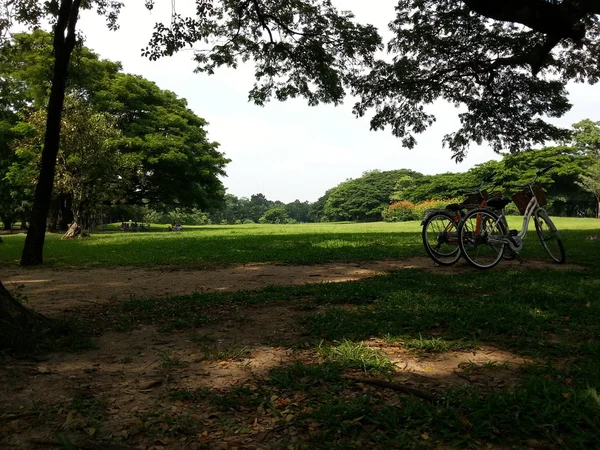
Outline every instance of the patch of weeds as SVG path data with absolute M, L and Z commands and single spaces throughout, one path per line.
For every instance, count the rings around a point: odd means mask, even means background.
M 304 391 L 312 387 L 320 387 L 327 383 L 335 383 L 342 384 L 341 375 L 342 371 L 339 365 L 329 362 L 323 364 L 307 365 L 302 362 L 297 362 L 289 366 L 277 367 L 269 372 L 268 384 L 281 389 Z
M 214 344 L 217 342 L 215 338 L 206 334 L 205 334 L 194 333 L 190 335 L 190 340 L 195 343 L 203 345 Z
M 338 345 L 326 345 L 323 341 L 317 346 L 317 351 L 320 356 L 331 362 L 339 364 L 344 368 L 359 369 L 368 372 L 388 373 L 393 370 L 394 364 L 384 355 L 381 352 L 367 346 L 363 342 L 356 343 L 348 340 L 344 340 Z
M 458 368 L 466 372 L 482 371 L 495 370 L 505 370 L 509 369 L 508 361 L 499 362 L 497 361 L 487 361 L 480 363 L 470 361 L 465 362 L 458 363 Z
M 187 401 L 195 403 L 205 401 L 223 410 L 237 410 L 250 407 L 255 408 L 268 402 L 269 395 L 267 391 L 246 385 L 242 385 L 233 387 L 227 391 L 221 393 L 209 389 L 203 388 L 192 390 L 170 390 L 171 397 L 176 400 Z
M 64 423 L 66 427 L 82 429 L 90 436 L 97 436 L 102 426 L 101 421 L 103 417 L 107 402 L 104 397 L 98 397 L 76 396 L 60 410 L 68 412 Z
M 203 353 L 203 359 L 206 360 L 216 361 L 227 360 L 239 360 L 248 356 L 251 351 L 250 347 L 241 345 L 236 341 L 226 347 L 220 347 L 215 341 L 209 345 L 201 345 L 201 349 Z
M 473 342 L 459 340 L 453 341 L 445 340 L 437 337 L 433 337 L 429 339 L 424 338 L 420 333 L 418 339 L 408 339 L 403 341 L 403 346 L 417 353 L 445 353 L 451 351 L 465 350 L 474 348 L 477 345 Z
M 167 354 L 166 352 L 155 349 L 160 358 L 160 365 L 161 369 L 165 370 L 169 370 L 174 368 L 183 366 L 186 363 L 179 358 L 174 358 Z
M 95 397 L 75 396 L 67 406 L 68 409 L 84 416 L 90 419 L 98 420 L 102 418 L 103 412 L 106 406 L 106 399 L 102 397 Z
M 175 437 L 192 435 L 196 433 L 196 421 L 190 417 L 187 413 L 177 414 L 173 414 L 163 410 L 157 409 L 153 409 L 145 412 L 140 412 L 136 415 L 143 423 L 143 428 L 147 436 L 154 438 L 161 436 Z
M 124 364 L 130 364 L 133 360 L 134 359 L 130 356 L 125 356 L 119 359 L 119 363 Z
M 72 352 L 97 348 L 89 332 L 83 324 L 74 321 L 60 320 L 52 320 L 42 323 L 35 321 L 25 327 L 21 327 L 16 330 L 9 326 L 0 327 L 0 348 L 6 348 L 13 352 L 22 353 L 33 353 L 41 351 L 70 351 Z

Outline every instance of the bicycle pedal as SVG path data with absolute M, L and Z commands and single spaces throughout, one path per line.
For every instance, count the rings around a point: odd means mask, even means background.
M 511 236 L 517 236 L 518 234 L 518 230 L 513 230 L 515 229 L 511 230 L 510 229 L 509 234 Z

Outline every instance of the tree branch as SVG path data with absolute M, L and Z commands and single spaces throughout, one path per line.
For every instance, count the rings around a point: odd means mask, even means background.
M 474 11 L 484 16 L 500 21 L 520 23 L 544 34 L 577 40 L 585 38 L 585 29 L 579 22 L 585 15 L 593 13 L 590 9 L 598 9 L 598 6 L 591 8 L 587 2 L 570 1 L 566 0 L 561 3 L 551 3 L 545 0 L 506 0 L 500 1 L 478 0 L 463 0 L 466 5 Z
M 436 402 L 436 397 L 433 395 L 421 390 L 404 385 L 398 384 L 375 378 L 367 378 L 348 375 L 344 375 L 343 378 L 354 381 L 367 384 L 390 389 L 400 392 L 418 397 L 426 400 L 432 402 Z
M 270 41 L 273 45 L 275 42 L 272 33 L 266 22 L 265 18 L 258 2 L 258 0 L 252 0 L 259 22 L 263 28 L 267 31 L 269 35 Z

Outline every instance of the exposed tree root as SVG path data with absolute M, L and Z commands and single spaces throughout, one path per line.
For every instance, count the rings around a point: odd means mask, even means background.
M 384 380 L 373 378 L 368 378 L 360 377 L 349 375 L 344 375 L 343 378 L 354 381 L 362 383 L 368 384 L 379 387 L 391 389 L 402 393 L 414 396 L 424 399 L 431 402 L 435 402 L 437 399 L 435 396 L 427 392 L 401 384 L 389 382 Z

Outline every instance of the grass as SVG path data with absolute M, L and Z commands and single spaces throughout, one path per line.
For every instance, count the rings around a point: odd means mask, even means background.
M 237 341 L 227 348 L 219 347 L 203 328 L 215 321 L 215 306 L 286 302 L 292 306 L 299 300 L 320 306 L 304 311 L 303 322 L 307 342 L 318 345 L 300 353 L 313 355 L 305 360 L 280 364 L 259 378 L 226 390 L 188 389 L 170 384 L 169 398 L 203 410 L 205 404 L 221 412 L 215 420 L 223 430 L 246 426 L 263 410 L 278 427 L 293 430 L 295 436 L 270 442 L 275 432 L 265 438 L 264 447 L 325 449 L 372 448 L 527 448 L 531 439 L 548 448 L 596 448 L 600 427 L 600 242 L 586 240 L 586 236 L 600 234 L 600 221 L 589 219 L 557 219 L 570 262 L 588 267 L 586 271 L 519 270 L 500 265 L 487 273 L 474 270 L 456 274 L 409 269 L 355 282 L 271 287 L 258 291 L 199 294 L 161 299 L 132 299 L 114 307 L 115 324 L 157 324 L 164 330 L 195 330 L 191 344 L 204 349 L 207 359 L 243 358 L 250 349 Z M 424 256 L 417 223 L 397 224 L 319 224 L 288 226 L 257 226 L 204 227 L 179 233 L 100 234 L 89 239 L 69 242 L 50 239 L 46 257 L 55 267 L 177 264 L 185 268 L 249 262 L 312 263 Z M 397 370 L 385 355 L 363 343 L 373 338 L 396 345 L 419 357 L 484 347 L 499 349 L 531 361 L 513 374 L 517 384 L 486 389 L 473 385 L 436 391 L 440 401 L 433 403 L 375 388 L 364 387 L 342 378 L 347 370 L 369 372 L 369 376 L 387 376 Z M 138 413 L 143 431 L 149 436 L 194 437 L 206 426 L 198 418 L 160 408 Z M 457 369 L 480 376 L 513 369 L 506 364 L 464 362 Z M 525 243 L 523 258 L 547 258 L 533 232 Z M 72 406 L 94 420 L 102 421 L 102 408 L 83 401 Z M 160 362 L 163 369 L 180 368 L 181 361 L 164 353 Z M 7 235 L 7 255 L 23 242 Z M 132 358 L 124 357 L 120 363 L 129 364 Z
M 388 373 L 393 369 L 393 363 L 384 355 L 381 352 L 367 346 L 361 342 L 357 343 L 345 340 L 334 345 L 328 345 L 322 342 L 317 346 L 317 353 L 326 360 L 345 368 L 362 370 L 363 372 Z
M 339 223 L 280 225 L 243 225 L 191 227 L 182 232 L 174 233 L 155 231 L 140 233 L 108 232 L 95 233 L 88 239 L 62 241 L 59 235 L 47 235 L 44 260 L 49 267 L 94 267 L 174 265 L 187 268 L 204 268 L 222 265 L 258 262 L 268 262 L 298 264 L 311 264 L 335 261 L 359 261 L 403 258 L 424 255 L 420 235 L 419 221 L 400 223 Z M 556 218 L 558 229 L 565 232 L 565 243 L 568 253 L 572 241 L 579 241 L 592 234 L 600 234 L 600 221 L 594 219 Z M 24 235 L 6 235 L 1 250 L 0 265 L 8 266 L 17 264 L 22 250 Z M 525 245 L 523 256 L 527 258 L 543 256 L 543 250 L 532 230 Z M 520 227 L 520 217 L 510 217 L 510 223 L 513 228 Z M 600 241 L 588 241 L 588 245 L 600 251 Z
M 489 272 L 471 271 L 459 274 L 435 273 L 413 269 L 353 282 L 285 287 L 271 287 L 258 291 L 194 295 L 160 300 L 132 300 L 124 303 L 124 311 L 138 321 L 182 328 L 196 328 L 196 316 L 210 320 L 210 310 L 217 305 L 304 301 L 310 298 L 319 308 L 309 310 L 303 319 L 308 341 L 321 342 L 314 351 L 320 362 L 297 362 L 273 368 L 258 390 L 249 385 L 232 392 L 183 391 L 172 394 L 177 398 L 189 401 L 207 401 L 223 410 L 263 407 L 270 411 L 277 407 L 268 403 L 273 398 L 302 398 L 302 405 L 276 418 L 298 432 L 300 440 L 278 443 L 281 447 L 302 448 L 485 448 L 489 445 L 522 448 L 532 439 L 549 448 L 590 448 L 595 446 L 600 428 L 600 303 L 592 293 L 600 292 L 600 252 L 586 236 L 598 232 L 591 229 L 567 229 L 564 222 L 563 235 L 570 262 L 589 267 L 585 272 L 544 269 L 521 271 L 500 266 Z M 369 372 L 371 376 L 389 375 L 396 369 L 385 355 L 365 345 L 365 340 L 380 339 L 420 355 L 468 350 L 482 346 L 500 349 L 532 361 L 515 372 L 516 386 L 480 390 L 476 385 L 439 391 L 440 400 L 433 405 L 418 399 L 398 396 L 382 390 L 363 390 L 341 377 L 344 372 L 358 370 Z M 476 363 L 466 362 L 457 367 L 465 372 L 493 377 L 499 370 L 514 371 L 505 362 Z M 530 255 L 544 257 L 539 243 L 532 237 Z M 417 246 L 419 235 L 406 232 Z

